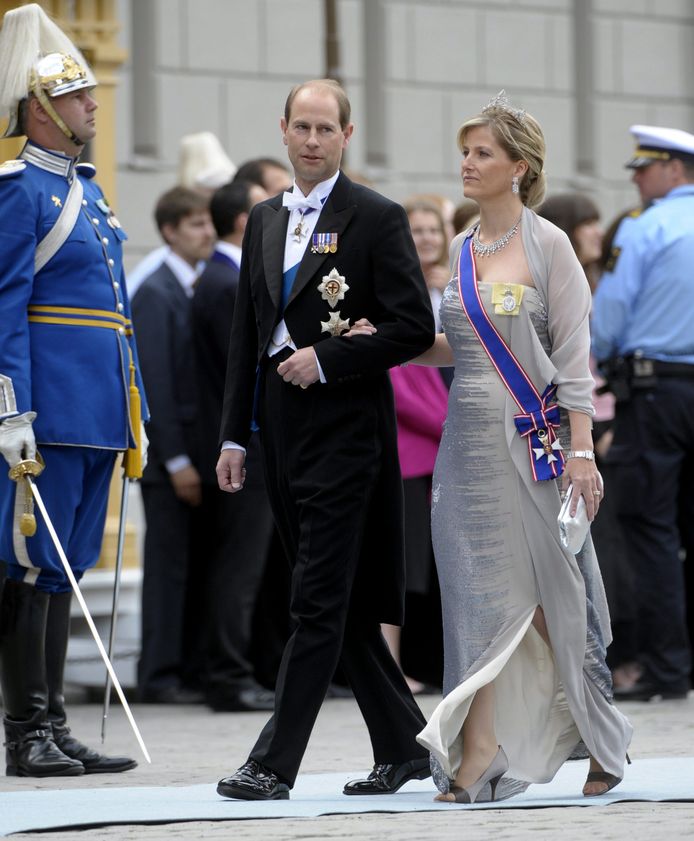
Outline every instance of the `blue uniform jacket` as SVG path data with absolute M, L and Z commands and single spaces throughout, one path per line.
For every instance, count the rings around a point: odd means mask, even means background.
M 639 352 L 646 358 L 669 362 L 694 364 L 694 331 L 691 326 L 694 309 L 694 283 L 691 276 L 694 263 L 694 184 L 675 188 L 635 219 L 625 219 L 620 226 L 616 240 L 618 255 L 612 271 L 602 276 L 594 298 L 591 328 L 593 352 L 598 361 L 618 355 L 632 355 Z
M 83 205 L 71 234 L 50 261 L 34 276 L 35 247 L 52 228 L 64 204 L 75 165 L 75 160 L 28 143 L 22 154 L 26 167 L 0 175 L 0 371 L 12 379 L 19 412 L 37 411 L 34 427 L 37 443 L 82 446 L 122 450 L 134 444 L 129 416 L 131 359 L 135 366 L 135 379 L 141 395 L 143 420 L 148 417 L 140 375 L 122 264 L 122 241 L 126 238 L 104 200 L 102 191 L 91 179 L 93 167 L 78 164 L 74 176 L 80 179 L 84 190 Z

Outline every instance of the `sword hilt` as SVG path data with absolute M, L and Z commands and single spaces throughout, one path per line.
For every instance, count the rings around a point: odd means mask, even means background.
M 9 469 L 9 478 L 18 483 L 24 481 L 27 486 L 25 490 L 24 510 L 19 521 L 19 531 L 25 537 L 32 537 L 36 532 L 37 527 L 36 520 L 33 510 L 33 497 L 28 487 L 31 478 L 37 478 L 43 471 L 46 464 L 38 451 L 35 459 L 25 459 L 18 462 Z
M 9 478 L 16 482 L 27 476 L 38 477 L 43 471 L 45 467 L 45 463 L 39 452 L 36 452 L 36 459 L 25 459 L 18 462 L 9 469 Z

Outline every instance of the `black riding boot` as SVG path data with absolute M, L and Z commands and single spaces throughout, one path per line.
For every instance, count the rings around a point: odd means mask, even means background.
M 72 592 L 51 594 L 49 603 L 45 645 L 47 682 L 48 686 L 48 719 L 52 728 L 54 739 L 61 751 L 82 764 L 87 774 L 123 772 L 137 766 L 136 760 L 125 757 L 108 757 L 100 754 L 78 741 L 71 733 L 66 723 L 66 714 L 64 705 L 63 680 L 70 626 L 70 611 Z
M 0 676 L 5 712 L 4 720 L 6 756 L 6 772 L 8 776 L 37 777 L 79 775 L 85 773 L 82 763 L 65 755 L 56 745 L 47 716 L 47 691 L 44 646 L 49 595 L 28 584 L 7 579 L 5 583 L 0 608 Z

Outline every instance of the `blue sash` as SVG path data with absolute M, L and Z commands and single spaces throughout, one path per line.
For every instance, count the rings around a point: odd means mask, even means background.
M 557 434 L 560 421 L 559 408 L 554 400 L 557 385 L 549 384 L 541 395 L 494 326 L 485 309 L 480 298 L 472 249 L 472 236 L 463 243 L 458 261 L 459 289 L 462 307 L 481 344 L 506 387 L 521 411 L 513 417 L 518 432 L 527 442 L 533 479 L 537 481 L 555 479 L 564 471 L 564 460 Z
M 281 312 L 283 312 L 286 308 L 293 284 L 297 274 L 300 265 L 300 261 L 283 273 L 282 295 L 281 302 Z

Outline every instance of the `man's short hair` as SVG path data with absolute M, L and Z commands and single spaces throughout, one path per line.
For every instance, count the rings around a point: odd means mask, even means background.
M 250 190 L 253 185 L 250 181 L 234 181 L 219 188 L 213 195 L 210 201 L 210 211 L 212 219 L 218 238 L 223 238 L 234 232 L 238 217 L 243 213 L 248 213 L 251 208 Z
M 299 92 L 305 89 L 310 88 L 320 89 L 330 93 L 334 96 L 338 106 L 339 118 L 340 125 L 343 130 L 349 125 L 351 117 L 351 105 L 346 93 L 340 84 L 336 81 L 332 79 L 315 79 L 294 86 L 291 90 L 286 100 L 284 112 L 285 122 L 290 123 L 291 108 L 295 98 Z
M 158 200 L 155 207 L 154 216 L 158 228 L 161 233 L 164 226 L 169 225 L 176 228 L 184 218 L 200 211 L 205 211 L 209 209 L 209 202 L 206 196 L 194 190 L 185 187 L 177 186 L 164 193 Z

